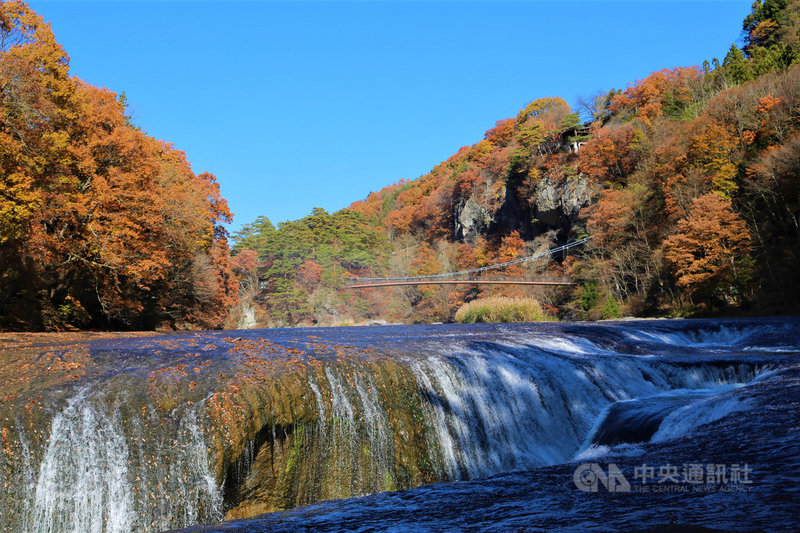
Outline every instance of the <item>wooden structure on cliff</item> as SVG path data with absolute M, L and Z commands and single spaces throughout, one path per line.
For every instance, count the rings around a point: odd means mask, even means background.
M 591 137 L 591 129 L 586 127 L 570 128 L 559 133 L 553 137 L 539 144 L 538 149 L 540 155 L 556 153 L 556 152 L 563 151 L 574 153 L 578 153 L 583 146 Z

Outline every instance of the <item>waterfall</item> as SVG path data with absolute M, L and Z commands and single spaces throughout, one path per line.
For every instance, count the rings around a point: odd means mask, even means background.
M 652 437 L 652 442 L 658 442 L 678 438 L 686 435 L 693 429 L 705 424 L 711 423 L 731 414 L 751 408 L 752 404 L 746 399 L 742 399 L 734 394 L 720 394 L 693 402 L 669 413 L 659 425 L 658 429 Z
M 26 529 L 33 533 L 46 533 L 100 531 L 118 533 L 130 531 L 133 521 L 133 492 L 128 480 L 128 466 L 129 450 L 120 425 L 118 413 L 97 412 L 86 400 L 86 390 L 70 400 L 65 408 L 53 418 L 48 446 L 41 464 L 30 521 Z
M 256 327 L 257 324 L 255 308 L 251 305 L 247 305 L 242 307 L 241 312 L 241 317 L 237 325 L 238 329 L 250 329 Z
M 349 495 L 358 495 L 386 490 L 386 480 L 393 477 L 394 450 L 393 446 L 394 438 L 373 377 L 363 368 L 348 368 L 346 375 L 340 375 L 329 368 L 324 369 L 325 383 L 330 395 L 330 408 L 326 411 L 323 394 L 316 390 L 315 397 L 320 414 L 317 424 L 317 434 L 323 438 L 322 446 L 330 451 L 329 459 L 338 461 L 339 479 L 334 482 L 343 488 L 349 487 Z
M 608 406 L 638 397 L 654 396 L 664 391 L 703 389 L 731 383 L 745 383 L 756 377 L 756 370 L 748 365 L 698 365 L 691 368 L 681 368 L 621 354 L 602 354 L 603 350 L 586 340 L 537 336 L 517 344 L 508 341 L 488 343 L 412 360 L 411 367 L 427 405 L 428 422 L 440 451 L 439 461 L 448 479 L 466 479 L 519 469 L 536 467 L 568 461 L 585 445 L 584 441 Z M 662 418 L 684 406 L 684 402 L 665 408 Z
M 180 418 L 177 431 L 160 436 L 147 433 L 144 429 L 145 421 L 128 413 L 123 420 L 120 398 L 110 403 L 108 398 L 84 388 L 78 392 L 52 420 L 49 439 L 40 466 L 24 531 L 34 533 L 158 531 L 222 518 L 221 509 L 222 499 L 214 476 L 210 471 L 205 441 L 198 425 L 195 410 L 187 410 Z
M 642 330 L 632 329 L 625 333 L 629 338 L 636 341 L 649 341 L 671 346 L 732 346 L 743 342 L 753 335 L 759 332 L 759 327 L 749 327 L 741 328 L 721 326 L 714 329 L 686 330 L 678 331 Z
M 780 353 L 771 350 L 775 342 L 794 350 L 793 338 L 756 325 L 689 329 L 679 322 L 653 324 L 466 327 L 442 336 L 370 337 L 369 349 L 358 348 L 359 337 L 377 330 L 332 330 L 304 351 L 282 337 L 298 333 L 245 332 L 247 352 L 230 353 L 231 341 L 206 334 L 185 338 L 187 347 L 169 339 L 169 353 L 130 349 L 131 366 L 124 371 L 56 390 L 44 411 L 15 409 L 20 419 L 4 427 L 0 467 L 12 484 L 0 512 L 11 524 L 8 529 L 33 533 L 159 531 L 289 508 L 321 501 L 413 487 L 438 481 L 463 480 L 567 462 L 606 447 L 675 439 L 748 406 L 745 384 L 769 374 Z M 115 362 L 113 351 L 99 353 L 97 360 Z M 292 358 L 280 352 L 284 344 L 292 346 Z

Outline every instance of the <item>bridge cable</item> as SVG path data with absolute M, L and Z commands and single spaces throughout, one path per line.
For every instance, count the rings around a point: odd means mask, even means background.
M 585 243 L 591 239 L 591 237 L 584 238 L 549 250 L 548 251 L 504 262 L 473 269 L 439 274 L 419 276 L 397 277 L 356 277 L 352 276 L 347 279 L 358 281 L 407 281 L 429 279 L 433 279 L 463 275 L 468 275 L 498 269 L 504 268 L 508 266 L 538 259 L 571 249 Z

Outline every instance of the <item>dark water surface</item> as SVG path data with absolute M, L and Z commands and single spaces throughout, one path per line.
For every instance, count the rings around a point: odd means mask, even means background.
M 95 338 L 59 344 L 37 339 L 4 344 L 3 440 L 0 468 L 8 485 L 0 516 L 10 531 L 158 531 L 190 526 L 189 531 L 377 531 L 658 530 L 800 530 L 800 318 L 761 319 L 645 321 L 586 324 L 455 325 L 208 332 L 126 338 Z M 39 378 L 26 381 L 12 376 L 24 373 Z

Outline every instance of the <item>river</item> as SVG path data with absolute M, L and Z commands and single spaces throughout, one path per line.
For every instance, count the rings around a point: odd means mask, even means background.
M 6 485 L 0 516 L 6 530 L 23 532 L 158 531 L 189 527 L 189 531 L 408 530 L 641 529 L 701 527 L 722 530 L 786 530 L 799 528 L 800 425 L 800 318 L 724 319 L 494 325 L 453 325 L 197 332 L 162 335 L 34 335 L 3 338 L 0 374 L 5 384 L 0 404 L 3 444 L 0 466 Z

